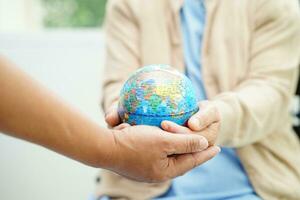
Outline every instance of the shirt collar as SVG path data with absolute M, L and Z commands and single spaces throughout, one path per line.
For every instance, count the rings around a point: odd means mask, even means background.
M 184 0 L 169 0 L 171 6 L 173 11 L 176 13 L 177 12 L 183 7 Z M 208 3 L 213 2 L 213 0 L 203 0 L 205 6 L 207 6 Z
M 169 0 L 170 3 L 172 7 L 172 9 L 174 12 L 178 12 L 182 7 L 184 2 L 184 0 Z

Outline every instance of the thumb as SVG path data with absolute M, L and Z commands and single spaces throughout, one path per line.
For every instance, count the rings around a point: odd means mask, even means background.
M 200 108 L 198 112 L 191 117 L 188 121 L 188 127 L 193 131 L 201 131 L 205 128 L 212 124 L 212 123 L 217 122 L 220 120 L 220 116 L 218 111 L 216 107 L 211 103 L 207 103 L 207 102 L 204 104 L 200 104 L 199 107 Z M 202 106 L 200 105 L 206 105 L 204 106 L 200 107 Z
M 182 154 L 191 153 L 202 151 L 208 147 L 208 142 L 206 138 L 202 136 L 194 134 L 175 134 L 167 133 L 166 131 L 165 137 L 167 137 L 166 139 L 169 143 L 167 151 L 168 155 L 178 154 Z
M 182 126 L 179 125 L 171 121 L 163 121 L 161 124 L 162 129 L 168 132 L 173 133 L 192 133 L 192 132 L 189 128 Z
M 121 122 L 121 120 L 118 113 L 117 104 L 115 104 L 106 112 L 105 116 L 105 120 L 108 125 L 112 127 L 113 127 L 120 124 Z

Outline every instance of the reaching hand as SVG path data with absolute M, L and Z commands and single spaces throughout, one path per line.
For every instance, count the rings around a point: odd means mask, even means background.
M 197 166 L 209 160 L 219 153 L 220 148 L 215 146 L 208 147 L 208 145 L 214 143 L 216 133 L 219 128 L 219 124 L 218 119 L 206 119 L 206 115 L 210 116 L 213 112 L 210 107 L 205 105 L 200 106 L 201 111 L 193 116 L 190 120 L 190 128 L 183 127 L 171 122 L 166 121 L 162 124 L 164 129 L 170 132 L 166 132 L 156 127 L 144 126 L 131 126 L 125 123 L 122 123 L 117 111 L 117 103 L 114 103 L 105 115 L 105 119 L 109 126 L 114 128 L 114 137 L 118 152 L 112 155 L 115 155 L 113 160 L 117 160 L 118 166 L 111 169 L 117 173 L 126 177 L 140 181 L 153 182 L 159 182 L 167 180 L 183 174 Z M 198 135 L 185 133 L 194 133 L 193 130 L 200 130 Z M 134 178 L 137 174 L 141 175 L 139 179 Z M 203 115 L 205 118 L 202 126 L 198 125 L 203 122 Z M 209 144 L 205 137 L 209 138 Z M 213 125 L 211 121 L 217 123 Z M 178 134 L 171 134 L 173 133 L 180 133 Z
M 119 174 L 134 180 L 149 182 L 161 182 L 179 176 L 210 159 L 220 152 L 220 148 L 215 146 L 208 148 L 208 142 L 204 137 L 194 134 L 174 134 L 166 132 L 156 127 L 144 126 L 130 126 L 127 124 L 120 124 L 117 129 L 122 129 L 120 130 L 114 130 L 114 139 L 115 147 L 109 160 L 113 161 L 109 169 Z M 139 177 L 138 179 L 134 177 Z

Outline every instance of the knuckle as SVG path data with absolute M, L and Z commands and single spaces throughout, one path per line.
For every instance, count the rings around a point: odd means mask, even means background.
M 194 139 L 190 139 L 187 141 L 187 145 L 186 149 L 187 147 L 187 152 L 192 152 L 196 150 L 200 145 L 199 141 Z
M 187 140 L 185 144 L 185 150 L 186 152 L 190 152 L 191 149 L 190 140 Z

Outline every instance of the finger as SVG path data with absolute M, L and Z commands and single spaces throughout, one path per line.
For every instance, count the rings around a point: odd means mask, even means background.
M 121 123 L 121 120 L 117 112 L 110 112 L 112 113 L 108 113 L 105 117 L 105 120 L 108 125 L 112 127 L 113 127 Z
M 198 112 L 190 118 L 188 122 L 188 126 L 191 130 L 196 131 L 200 131 L 202 130 L 211 124 L 220 120 L 219 114 L 216 107 L 208 103 L 204 103 L 206 104 L 200 104 L 199 106 L 200 108 Z M 201 106 L 201 105 L 205 105 L 206 106 Z
M 117 108 L 118 107 L 114 106 L 105 114 L 105 120 L 108 125 L 112 127 L 113 127 L 121 123 L 121 120 L 118 113 Z
M 214 123 L 212 124 L 202 131 L 201 131 L 197 133 L 205 137 L 208 141 L 210 146 L 215 144 L 216 140 L 217 139 L 220 127 L 220 123 Z
M 174 133 L 192 133 L 192 131 L 186 127 L 182 126 L 179 125 L 173 122 L 169 121 L 163 121 L 161 124 L 162 129 L 169 132 Z
M 175 177 L 179 175 L 182 175 L 188 171 L 202 164 L 216 156 L 221 150 L 220 147 L 214 146 L 212 146 L 205 150 L 200 152 L 189 154 L 180 155 L 173 157 L 169 158 L 170 165 L 169 166 L 174 168 L 174 170 L 169 170 L 169 171 L 174 174 L 169 175 L 172 177 Z
M 114 127 L 113 129 L 116 130 L 121 130 L 125 128 L 130 127 L 130 124 L 126 123 L 123 123 L 119 125 Z
M 208 142 L 206 138 L 202 136 L 194 134 L 173 134 L 166 132 L 164 136 L 168 144 L 167 147 L 167 155 L 191 153 L 202 151 L 208 147 Z

